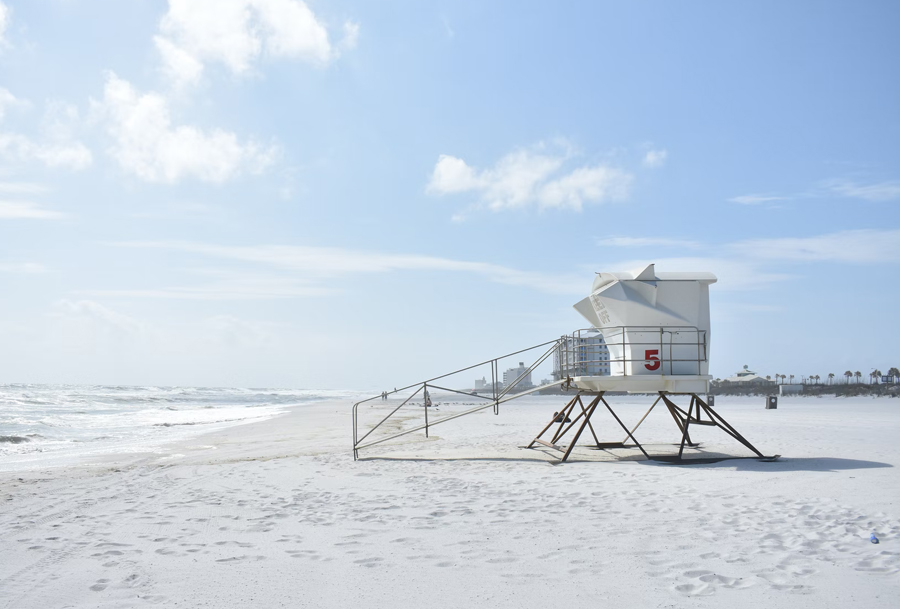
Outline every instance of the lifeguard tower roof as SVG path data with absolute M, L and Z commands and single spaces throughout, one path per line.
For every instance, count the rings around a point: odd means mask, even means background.
M 650 264 L 645 267 L 636 270 L 623 272 L 597 272 L 597 276 L 594 281 L 594 290 L 609 282 L 620 280 L 663 281 L 702 281 L 708 284 L 714 283 L 718 280 L 712 272 L 655 272 L 655 264 Z
M 610 375 L 606 377 L 580 377 L 573 380 L 577 387 L 590 390 L 659 391 L 695 393 L 708 391 L 708 356 L 710 332 L 708 286 L 718 280 L 711 272 L 656 272 L 654 263 L 629 272 L 599 272 L 594 279 L 590 295 L 573 307 L 601 333 L 610 351 Z

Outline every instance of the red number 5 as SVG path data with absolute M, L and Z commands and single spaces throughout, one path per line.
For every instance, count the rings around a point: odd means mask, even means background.
M 649 349 L 645 351 L 645 359 L 649 363 L 645 363 L 645 367 L 647 370 L 654 371 L 660 368 L 661 363 L 658 356 L 660 350 L 656 349 Z

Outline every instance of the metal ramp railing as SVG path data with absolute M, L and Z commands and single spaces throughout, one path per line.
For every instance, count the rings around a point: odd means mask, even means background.
M 353 404 L 352 412 L 354 461 L 359 458 L 359 451 L 410 434 L 424 430 L 426 438 L 432 426 L 491 408 L 498 414 L 500 404 L 561 384 L 570 387 L 573 377 L 596 376 L 632 376 L 631 367 L 642 364 L 641 375 L 691 374 L 700 372 L 701 365 L 707 361 L 707 333 L 691 326 L 622 326 L 606 328 L 601 331 L 595 328 L 578 330 L 554 340 L 545 342 L 394 390 L 388 391 Z M 433 405 L 429 391 L 460 395 L 485 401 L 473 407 L 433 420 L 428 415 Z M 485 377 L 481 387 L 463 390 L 447 387 L 449 378 L 484 366 L 490 367 L 490 386 Z M 398 396 L 403 400 L 398 404 L 385 404 L 390 411 L 365 430 L 361 430 L 360 406 L 380 400 L 389 402 Z M 526 353 L 537 350 L 540 354 L 527 369 L 521 361 L 519 367 L 506 372 L 518 372 L 517 377 L 501 379 L 499 364 L 501 360 Z M 422 406 L 424 411 L 422 423 L 406 429 L 395 416 L 406 406 Z M 552 355 L 553 359 L 553 381 L 536 386 L 530 383 L 530 375 Z M 385 429 L 389 421 L 397 423 L 393 429 Z M 676 372 L 674 368 L 685 366 L 686 370 Z M 606 342 L 603 335 L 608 335 L 612 340 Z
M 493 407 L 495 414 L 499 414 L 499 405 L 507 402 L 559 384 L 558 380 L 538 387 L 527 381 L 534 370 L 556 352 L 566 337 L 554 340 L 539 344 L 469 366 L 417 383 L 389 391 L 355 403 L 352 408 L 353 424 L 353 450 L 354 460 L 358 459 L 359 451 L 410 434 L 424 430 L 427 438 L 430 427 Z M 429 409 L 432 405 L 429 389 L 485 400 L 484 404 L 434 420 L 429 420 Z M 452 376 L 479 368 L 485 366 L 490 366 L 491 382 L 490 387 L 483 387 L 485 396 L 475 391 L 466 391 L 444 387 L 437 382 Z M 389 400 L 392 395 L 403 394 L 410 390 L 415 390 L 374 425 L 361 435 L 359 406 L 378 400 Z M 424 422 L 420 425 L 371 439 L 372 435 L 400 411 L 403 407 L 411 404 L 422 405 L 424 412 Z M 522 370 L 515 379 L 501 385 L 499 362 L 504 359 L 540 349 L 546 347 L 531 365 Z M 413 400 L 421 395 L 420 400 Z

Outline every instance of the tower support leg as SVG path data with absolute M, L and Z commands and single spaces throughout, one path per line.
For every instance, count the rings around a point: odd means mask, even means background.
M 598 449 L 625 448 L 625 442 L 629 440 L 649 459 L 684 461 L 684 448 L 699 446 L 691 440 L 690 429 L 693 425 L 712 426 L 718 427 L 751 451 L 759 458 L 773 460 L 779 456 L 766 457 L 719 414 L 696 394 L 690 394 L 691 399 L 686 411 L 673 402 L 665 392 L 661 392 L 649 409 L 630 431 L 604 397 L 604 391 L 596 393 L 580 392 L 569 401 L 561 412 L 555 414 L 553 418 L 529 444 L 526 448 L 533 448 L 536 443 L 564 453 L 559 462 L 566 462 L 578 441 L 586 428 L 590 430 Z M 635 437 L 634 433 L 661 400 L 663 402 L 681 432 L 678 455 L 674 457 L 661 456 L 651 457 Z M 591 421 L 601 402 L 626 434 L 626 438 L 622 442 L 608 443 L 600 443 Z M 575 432 L 570 443 L 566 446 L 559 445 L 560 441 L 574 428 Z M 557 425 L 550 442 L 541 438 L 555 425 Z M 582 397 L 586 395 L 596 396 L 586 405 Z M 576 412 L 576 406 L 580 412 Z
M 698 415 L 701 407 L 716 424 L 735 439 L 753 452 L 760 458 L 767 458 L 738 432 L 720 415 L 711 407 L 704 402 L 698 395 L 693 395 L 694 399 L 696 400 Z
M 716 426 L 761 458 L 767 458 L 745 438 L 719 414 L 696 394 L 691 394 L 691 401 L 686 412 L 671 401 L 667 395 L 660 393 L 661 397 L 682 433 L 678 456 L 678 460 L 682 460 L 685 446 L 698 446 L 691 440 L 689 429 L 692 424 L 697 425 Z M 703 413 L 706 413 L 707 418 L 703 419 Z

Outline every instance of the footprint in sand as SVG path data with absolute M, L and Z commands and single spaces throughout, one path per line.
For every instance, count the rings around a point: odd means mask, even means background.
M 715 590 L 710 586 L 704 583 L 688 583 L 674 586 L 675 590 L 687 596 L 708 596 L 714 594 Z
M 215 545 L 219 546 L 234 545 L 241 548 L 250 548 L 254 547 L 254 544 L 246 542 L 230 541 L 220 541 L 215 543 Z
M 120 556 L 124 554 L 124 552 L 117 550 L 111 550 L 101 553 L 95 553 L 90 556 L 94 557 L 115 556 Z
M 321 557 L 318 551 L 312 550 L 286 550 L 287 554 L 294 558 L 306 558 L 314 560 L 321 560 Z
M 887 551 L 883 551 L 874 556 L 856 562 L 854 566 L 854 570 L 880 574 L 893 574 L 900 571 L 900 554 Z
M 766 581 L 772 589 L 796 593 L 800 593 L 804 594 L 812 592 L 812 588 L 807 586 L 796 584 L 792 584 L 789 578 L 777 573 L 763 572 L 756 576 Z
M 368 567 L 372 567 L 379 566 L 377 565 L 385 559 L 379 557 L 369 557 L 371 558 L 360 559 L 353 562 L 362 566 Z
M 735 578 L 714 574 L 709 574 L 698 577 L 702 582 L 717 586 L 733 589 L 740 589 L 749 587 L 753 585 L 751 581 L 745 581 L 741 578 Z
M 753 581 L 747 581 L 740 578 L 735 578 L 723 575 L 707 570 L 696 570 L 683 571 L 682 576 L 694 581 L 673 586 L 675 590 L 689 596 L 706 596 L 714 594 L 718 588 L 739 589 L 747 588 L 753 585 Z
M 216 562 L 221 563 L 232 563 L 252 561 L 261 561 L 267 558 L 264 556 L 256 556 L 243 555 L 221 559 L 217 559 Z
M 110 580 L 108 579 L 99 579 L 94 585 L 90 586 L 90 590 L 97 592 L 105 590 Z
M 807 560 L 788 557 L 780 562 L 777 566 L 777 569 L 786 573 L 792 577 L 807 577 L 816 573 L 817 573 L 817 570 L 809 566 Z

